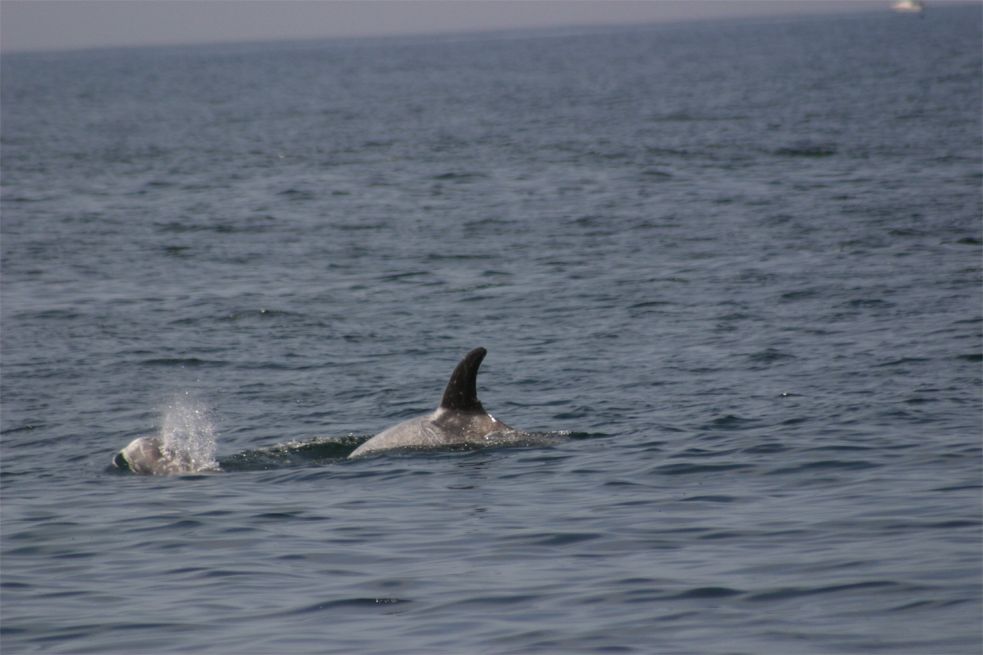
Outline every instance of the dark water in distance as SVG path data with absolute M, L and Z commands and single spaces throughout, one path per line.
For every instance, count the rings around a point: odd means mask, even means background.
M 930 8 L 923 19 L 893 13 L 480 37 L 121 50 L 5 56 L 2 63 L 2 541 L 0 615 L 3 653 L 979 653 L 981 648 L 981 8 Z M 458 358 L 478 344 L 489 349 L 478 383 L 484 407 L 518 429 L 571 433 L 554 446 L 343 459 L 358 442 L 402 419 L 433 409 Z M 226 472 L 167 478 L 114 475 L 105 470 L 114 452 L 137 435 L 163 431 L 190 408 L 184 428 L 214 435 Z

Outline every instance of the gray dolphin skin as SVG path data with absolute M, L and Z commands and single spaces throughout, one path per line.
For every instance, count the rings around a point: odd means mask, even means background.
M 153 475 L 174 475 L 191 473 L 201 470 L 211 470 L 207 467 L 198 466 L 188 453 L 172 450 L 164 446 L 164 441 L 159 437 L 148 437 L 137 437 L 113 457 L 112 464 L 116 469 L 136 474 Z
M 158 475 L 170 473 L 174 467 L 169 459 L 165 457 L 161 449 L 162 443 L 159 437 L 139 437 L 134 440 L 114 456 L 112 463 L 115 468 L 133 473 Z
M 389 428 L 360 445 L 349 457 L 353 458 L 392 449 L 410 449 L 437 448 L 458 445 L 483 445 L 506 441 L 520 433 L 487 413 L 477 397 L 476 380 L 479 367 L 487 352 L 485 348 L 478 347 L 469 352 L 455 368 L 449 380 L 438 408 L 431 414 L 410 419 Z

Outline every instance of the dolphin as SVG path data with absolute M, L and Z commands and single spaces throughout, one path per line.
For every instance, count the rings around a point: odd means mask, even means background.
M 173 472 L 176 467 L 172 465 L 171 459 L 165 455 L 162 449 L 162 440 L 158 437 L 137 437 L 115 455 L 112 461 L 113 466 L 119 470 L 142 474 L 167 474 Z
M 472 350 L 458 363 L 449 380 L 438 408 L 430 414 L 406 420 L 381 432 L 360 445 L 348 457 L 353 458 L 385 450 L 417 448 L 435 448 L 459 445 L 485 445 L 515 440 L 521 433 L 495 418 L 485 411 L 477 396 L 476 379 L 479 367 L 487 352 L 485 348 L 479 347 Z
M 160 475 L 175 475 L 219 470 L 218 466 L 211 462 L 199 462 L 187 451 L 166 447 L 164 438 L 153 436 L 144 436 L 135 439 L 113 457 L 112 464 L 118 470 L 137 474 Z

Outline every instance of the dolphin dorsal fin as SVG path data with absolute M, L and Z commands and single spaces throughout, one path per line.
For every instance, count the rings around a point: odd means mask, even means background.
M 487 352 L 485 348 L 479 347 L 469 352 L 459 363 L 454 370 L 448 382 L 440 404 L 440 408 L 472 413 L 484 413 L 484 410 L 477 396 L 476 379 L 479 367 Z

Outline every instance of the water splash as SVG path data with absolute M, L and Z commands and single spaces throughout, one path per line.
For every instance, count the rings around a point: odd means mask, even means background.
M 173 463 L 183 472 L 218 471 L 220 467 L 215 457 L 217 446 L 214 422 L 211 413 L 206 405 L 186 392 L 176 397 L 164 408 L 160 434 L 162 455 Z

